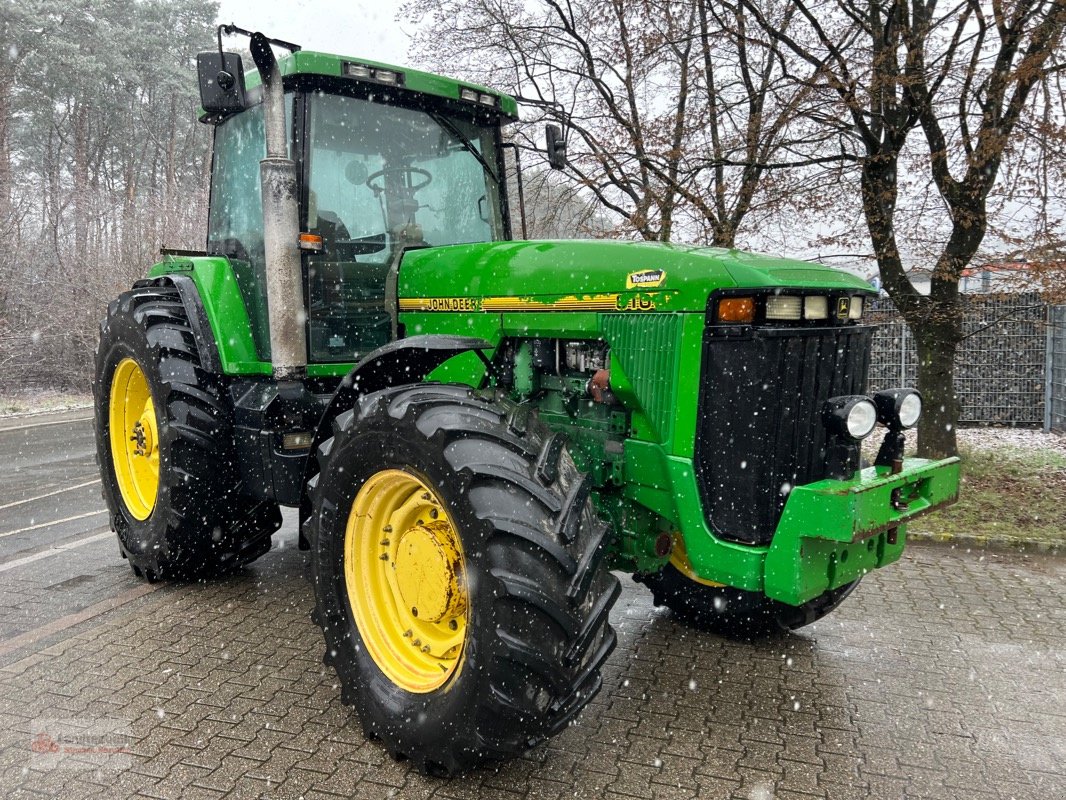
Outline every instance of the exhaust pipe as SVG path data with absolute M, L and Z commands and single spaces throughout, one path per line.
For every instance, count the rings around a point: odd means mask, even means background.
M 301 260 L 298 244 L 299 230 L 296 166 L 288 154 L 282 77 L 268 38 L 257 31 L 250 38 L 251 55 L 262 79 L 266 154 L 260 163 L 260 171 L 263 211 L 266 288 L 273 378 L 279 381 L 300 379 L 306 375 L 307 358 L 306 335 L 306 316 L 303 292 Z

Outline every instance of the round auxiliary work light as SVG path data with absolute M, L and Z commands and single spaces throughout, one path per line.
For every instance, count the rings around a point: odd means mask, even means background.
M 872 400 L 865 396 L 845 396 L 829 399 L 824 406 L 823 419 L 828 428 L 838 434 L 857 441 L 867 437 L 874 429 L 878 420 L 877 410 Z
M 906 395 L 900 405 L 899 414 L 899 418 L 901 423 L 904 428 L 910 428 L 917 424 L 922 412 L 922 401 L 920 396 L 917 392 L 913 392 Z
M 876 393 L 873 398 L 877 409 L 878 421 L 887 426 L 898 430 L 912 428 L 919 422 L 923 407 L 921 395 L 915 390 L 907 388 L 897 388 L 884 390 Z

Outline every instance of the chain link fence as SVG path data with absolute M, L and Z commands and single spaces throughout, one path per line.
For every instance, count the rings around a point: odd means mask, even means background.
M 1047 305 L 1036 293 L 1005 296 L 969 295 L 963 297 L 964 313 L 963 331 L 965 337 L 959 348 L 955 368 L 955 384 L 960 403 L 960 423 L 1046 427 L 1046 411 L 1052 406 L 1048 385 L 1050 342 Z M 918 357 L 915 340 L 889 299 L 880 297 L 872 306 L 870 320 L 880 325 L 874 339 L 870 373 L 871 391 L 898 386 L 916 386 Z M 1063 383 L 1066 372 L 1066 330 L 1057 339 L 1061 354 L 1058 358 L 1060 426 L 1062 425 L 1066 392 Z
M 1046 413 L 1044 427 L 1046 431 L 1056 431 L 1066 433 L 1066 306 L 1057 306 L 1048 308 L 1048 325 L 1046 339 L 1047 354 L 1046 393 Z

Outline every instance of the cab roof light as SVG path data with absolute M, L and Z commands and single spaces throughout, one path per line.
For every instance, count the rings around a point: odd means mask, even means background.
M 480 94 L 478 98 L 478 102 L 483 105 L 491 106 L 495 106 L 497 103 L 497 99 L 495 96 L 487 94 Z
M 718 301 L 717 322 L 752 323 L 754 316 L 755 306 L 754 297 L 726 297 Z
M 403 86 L 405 82 L 405 74 L 400 71 L 364 64 L 349 62 L 344 63 L 344 74 L 349 77 L 370 81 L 392 86 Z
M 460 98 L 467 101 L 474 102 L 478 102 L 479 98 L 479 93 L 472 89 L 464 87 L 460 87 Z

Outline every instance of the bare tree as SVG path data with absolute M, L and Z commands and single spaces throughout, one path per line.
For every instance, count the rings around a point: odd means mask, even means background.
M 1061 49 L 1066 17 L 1066 4 L 1055 0 L 1021 0 L 984 2 L 961 0 L 945 6 L 933 0 L 834 0 L 823 2 L 796 0 L 797 17 L 792 29 L 783 30 L 752 0 L 740 0 L 778 51 L 802 59 L 817 71 L 813 88 L 828 104 L 821 124 L 836 129 L 853 150 L 859 169 L 863 212 L 883 283 L 913 331 L 919 352 L 918 384 L 926 399 L 926 411 L 919 433 L 919 454 L 927 456 L 952 455 L 957 451 L 955 427 L 959 411 L 953 383 L 953 363 L 962 334 L 959 280 L 989 230 L 989 198 L 997 184 L 1004 159 L 1024 144 L 1023 118 L 1031 111 L 1040 88 L 1061 66 Z M 922 175 L 919 186 L 930 186 L 937 202 L 926 207 L 928 214 L 943 214 L 945 231 L 935 254 L 929 295 L 921 295 L 907 277 L 902 251 L 908 244 L 909 229 L 900 225 L 902 194 Z
M 25 0 L 16 6 L 8 2 L 0 12 L 0 227 L 4 240 L 0 256 L 0 388 L 35 385 L 87 388 L 98 323 L 109 300 L 145 273 L 160 245 L 195 247 L 202 242 L 210 132 L 196 122 L 195 52 L 211 48 L 217 5 L 210 0 L 139 2 L 135 0 L 102 0 L 90 5 L 48 0 Z
M 478 80 L 521 96 L 535 111 L 531 123 L 559 122 L 569 131 L 570 173 L 579 185 L 623 221 L 623 230 L 653 241 L 681 237 L 732 247 L 745 220 L 767 217 L 791 190 L 784 167 L 821 161 L 825 132 L 815 126 L 791 124 L 816 112 L 807 105 L 813 97 L 804 83 L 786 79 L 796 71 L 809 77 L 815 71 L 799 59 L 767 47 L 751 35 L 748 10 L 707 0 L 538 0 L 421 0 L 405 5 L 403 16 L 428 19 L 414 45 L 415 58 L 432 68 Z M 787 32 L 793 23 L 794 10 L 783 0 L 761 3 L 763 17 Z M 539 126 L 531 124 L 519 136 L 533 149 Z
M 527 171 L 524 178 L 525 233 L 532 239 L 601 238 L 611 235 L 614 231 L 614 223 L 607 217 L 599 203 L 573 182 L 553 170 L 541 167 Z M 517 195 L 508 198 L 512 209 L 517 213 L 520 205 Z M 519 227 L 516 216 L 515 229 L 516 235 Z M 514 181 L 509 181 L 509 186 L 515 187 Z

